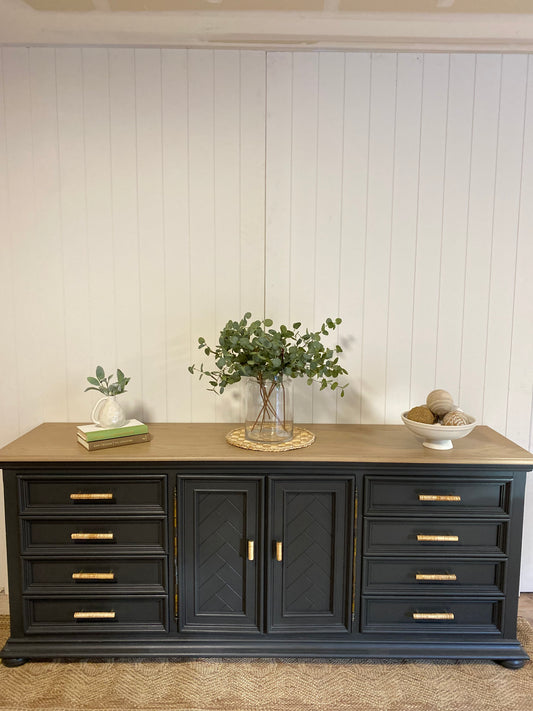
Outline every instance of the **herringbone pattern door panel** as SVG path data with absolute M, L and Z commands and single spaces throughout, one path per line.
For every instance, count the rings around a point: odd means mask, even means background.
M 351 568 L 352 517 L 353 491 L 351 478 L 346 479 L 289 481 L 273 479 L 270 490 L 271 516 L 270 538 L 272 554 L 269 569 L 269 597 L 271 604 L 268 613 L 268 631 L 309 633 L 324 632 L 348 632 L 351 624 L 349 605 L 352 574 L 345 575 Z
M 334 538 L 334 495 L 330 492 L 324 493 L 291 493 L 286 496 L 286 516 L 285 571 L 286 611 L 295 613 L 322 612 L 329 613 L 332 609 L 332 595 L 334 552 L 333 548 Z
M 258 602 L 262 560 L 259 543 L 262 538 L 259 527 L 262 500 L 260 483 L 254 480 L 222 481 L 199 479 L 182 479 L 180 488 L 183 516 L 180 523 L 179 564 L 183 583 L 179 591 L 179 622 L 181 630 L 221 630 L 258 629 L 260 612 Z M 254 541 L 254 553 L 252 561 L 248 559 L 248 541 Z
M 242 544 L 246 535 L 246 519 L 245 494 L 241 492 L 229 493 L 204 492 L 197 495 L 197 571 L 197 607 L 199 612 L 230 613 L 245 613 L 245 596 L 243 567 Z

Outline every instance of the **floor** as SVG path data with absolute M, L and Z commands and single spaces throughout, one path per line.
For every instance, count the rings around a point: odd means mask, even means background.
M 533 627 L 533 592 L 528 593 L 522 593 L 519 602 L 519 615 L 526 618 Z M 0 614 L 9 614 L 8 597 L 4 594 L 0 593 Z

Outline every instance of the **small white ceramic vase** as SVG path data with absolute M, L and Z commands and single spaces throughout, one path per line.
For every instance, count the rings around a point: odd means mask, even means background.
M 103 428 L 120 427 L 126 423 L 126 417 L 123 409 L 115 396 L 104 396 L 98 400 L 93 409 L 91 414 L 91 418 L 94 424 Z

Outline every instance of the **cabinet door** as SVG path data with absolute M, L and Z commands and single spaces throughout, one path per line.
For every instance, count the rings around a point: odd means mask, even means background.
M 185 478 L 180 481 L 178 517 L 179 527 L 178 559 L 180 574 L 180 583 L 178 587 L 180 630 L 185 631 L 254 631 L 259 629 L 262 554 L 262 483 L 258 480 L 191 479 Z
M 268 632 L 348 632 L 351 625 L 351 612 L 350 608 L 352 580 L 354 498 L 352 479 L 336 479 L 330 480 L 272 480 L 270 489 L 271 523 L 269 534 L 270 558 Z

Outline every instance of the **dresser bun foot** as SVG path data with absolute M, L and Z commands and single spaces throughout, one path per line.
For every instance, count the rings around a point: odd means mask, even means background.
M 7 667 L 17 667 L 22 665 L 28 662 L 30 660 L 27 658 L 3 658 L 2 660 L 2 664 Z
M 526 660 L 522 659 L 505 659 L 501 660 L 494 660 L 502 666 L 506 668 L 515 670 L 523 667 Z

